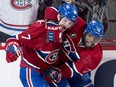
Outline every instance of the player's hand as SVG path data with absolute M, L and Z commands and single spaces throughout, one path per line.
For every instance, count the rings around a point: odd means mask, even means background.
M 44 71 L 43 75 L 45 79 L 48 83 L 53 83 L 51 82 L 56 83 L 60 82 L 60 81 L 62 77 L 61 70 L 59 68 L 51 67 L 49 69 L 45 70 L 45 73 Z
M 9 63 L 17 60 L 17 58 L 21 55 L 21 51 L 19 46 L 18 43 L 14 42 L 9 42 L 11 43 L 6 43 L 5 49 L 6 53 L 6 61 Z

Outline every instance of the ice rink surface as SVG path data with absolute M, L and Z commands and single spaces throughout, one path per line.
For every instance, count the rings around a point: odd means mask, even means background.
M 20 81 L 19 76 L 19 72 L 20 66 L 19 68 L 20 62 L 20 58 L 16 61 L 12 63 L 7 63 L 5 59 L 5 52 L 2 50 L 0 50 L 0 87 L 23 87 Z
M 12 63 L 7 63 L 5 59 L 5 52 L 2 50 L 0 50 L 0 87 L 23 87 L 20 81 L 19 76 L 19 72 L 20 66 L 19 68 L 20 62 L 20 58 L 16 61 Z M 103 58 L 102 63 L 108 61 L 109 60 L 116 59 L 116 50 L 114 51 L 103 51 Z M 116 87 L 116 75 L 115 73 L 114 82 L 114 87 Z M 95 69 L 92 73 L 92 80 L 94 77 Z M 114 66 L 115 67 L 116 69 L 116 66 Z

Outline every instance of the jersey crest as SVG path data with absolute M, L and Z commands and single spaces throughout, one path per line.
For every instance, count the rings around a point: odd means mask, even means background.
M 11 4 L 13 8 L 20 10 L 24 10 L 29 8 L 33 6 L 32 5 L 30 2 L 33 0 L 11 0 Z
M 58 59 L 58 57 L 59 49 L 57 49 L 51 52 L 51 53 L 46 56 L 45 60 L 48 64 L 52 64 L 56 62 Z
M 74 44 L 72 40 L 68 34 L 66 39 L 65 37 L 65 39 L 63 43 L 63 50 L 67 57 L 72 61 L 76 61 L 77 59 L 81 59 L 80 58 L 78 54 Z
M 66 53 L 73 52 L 75 51 L 75 47 L 72 40 L 68 34 L 66 39 L 65 37 L 65 39 L 63 43 L 63 49 Z

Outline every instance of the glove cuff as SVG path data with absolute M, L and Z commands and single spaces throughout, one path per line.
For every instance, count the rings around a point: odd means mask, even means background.
M 5 45 L 5 51 L 9 46 L 14 45 L 20 47 L 20 45 L 18 41 L 19 40 L 13 39 L 8 39 Z

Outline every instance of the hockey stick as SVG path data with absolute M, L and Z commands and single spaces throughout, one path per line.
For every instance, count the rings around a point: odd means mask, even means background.
M 57 84 L 53 81 L 52 80 L 53 87 L 58 87 Z
M 105 12 L 106 6 L 108 2 L 108 0 L 100 0 L 99 3 L 98 5 L 97 3 L 97 5 L 93 7 L 93 12 L 92 19 L 99 20 L 101 22 L 103 22 L 103 20 Z
M 106 6 L 108 2 L 108 0 L 101 0 L 101 5 L 103 8 L 103 10 L 100 18 L 100 22 L 104 21 L 103 20 L 103 17 L 105 12 Z M 103 3 L 103 1 L 104 1 L 104 2 Z

